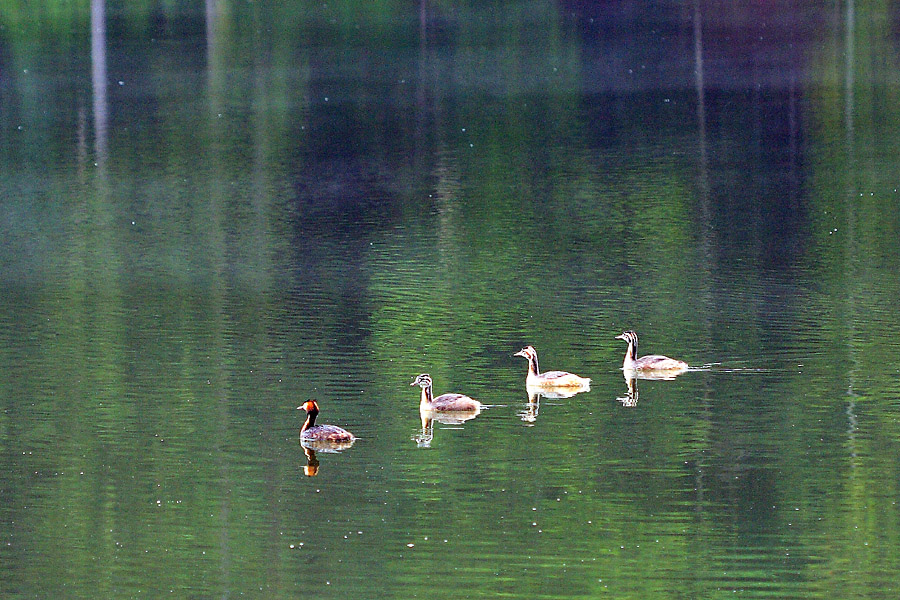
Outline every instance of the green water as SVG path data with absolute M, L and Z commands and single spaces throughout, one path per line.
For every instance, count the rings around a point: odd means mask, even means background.
M 900 154 L 900 46 L 896 3 L 630 3 L 523 2 L 121 3 L 0 1 L 0 444 L 0 594 L 5 598 L 253 597 L 266 598 L 896 598 L 900 585 Z M 461 391 L 488 405 L 474 420 L 422 424 L 413 377 L 430 372 L 437 392 Z M 682 358 L 694 368 L 671 381 L 638 380 L 630 390 L 621 371 L 624 329 L 639 331 L 642 351 Z M 566 369 L 593 379 L 590 392 L 528 400 L 525 360 L 511 355 L 528 344 L 537 347 L 543 369 Z M 322 422 L 344 426 L 360 438 L 349 450 L 307 456 L 297 438 L 305 399 L 318 398 Z

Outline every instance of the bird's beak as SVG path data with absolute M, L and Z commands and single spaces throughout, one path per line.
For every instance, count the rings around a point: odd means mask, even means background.
M 524 350 L 521 350 L 513 354 L 513 356 L 518 356 L 527 357 Z
M 624 340 L 626 339 L 624 333 L 616 336 L 615 335 L 615 339 L 620 339 Z
M 304 409 L 304 405 L 303 407 L 302 405 L 297 407 L 297 410 L 302 410 Z
M 418 379 L 414 380 L 410 385 L 410 386 L 414 386 L 417 385 L 418 381 Z

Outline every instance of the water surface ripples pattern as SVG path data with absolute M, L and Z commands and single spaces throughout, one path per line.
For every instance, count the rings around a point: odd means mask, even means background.
M 899 11 L 894 3 L 668 2 L 307 3 L 205 1 L 202 6 L 0 1 L 0 286 L 0 593 L 2 597 L 528 598 L 896 598 L 900 584 L 900 344 L 900 252 L 900 85 Z M 592 379 L 589 392 L 536 394 L 525 386 L 526 363 L 512 354 L 529 344 L 538 350 L 542 370 L 566 370 Z M 675 378 L 623 377 L 624 330 L 640 333 L 640 354 L 665 354 L 693 367 Z M 300 445 L 301 404 L 311 397 L 320 403 L 319 422 L 343 426 L 359 438 L 344 450 Z M 413 377 L 429 372 L 436 393 L 461 392 L 486 405 L 477 415 L 422 414 Z

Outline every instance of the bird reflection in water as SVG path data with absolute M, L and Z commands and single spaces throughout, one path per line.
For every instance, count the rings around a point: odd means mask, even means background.
M 419 448 L 430 448 L 433 437 L 433 419 L 429 417 L 427 418 L 423 414 L 421 429 L 413 438 Z
M 523 422 L 527 423 L 530 426 L 536 422 L 540 408 L 540 399 L 543 395 L 539 392 L 528 392 L 528 401 L 525 408 L 519 415 Z
M 625 407 L 635 407 L 638 402 L 639 394 L 635 377 L 630 377 L 626 372 L 625 378 L 627 389 L 626 395 L 616 399 Z
M 354 443 L 356 438 L 349 441 L 332 441 L 301 439 L 300 444 L 306 457 L 307 464 L 304 468 L 304 474 L 309 477 L 313 477 L 318 474 L 319 466 L 319 461 L 317 457 L 317 452 L 326 453 L 339 453 L 351 447 Z
M 582 392 L 590 391 L 590 387 L 572 388 L 547 388 L 535 386 L 526 386 L 526 390 L 528 395 L 528 401 L 524 410 L 518 414 L 524 423 L 532 425 L 536 422 L 540 408 L 540 398 L 557 399 L 561 399 L 570 398 Z
M 446 425 L 460 425 L 466 421 L 473 419 L 480 414 L 480 407 L 476 409 L 467 411 L 435 411 L 420 407 L 421 429 L 413 438 L 419 448 L 430 448 L 434 435 L 434 423 L 437 422 Z
M 636 380 L 653 380 L 657 381 L 668 380 L 674 380 L 682 371 L 641 371 L 633 369 L 623 369 L 623 373 L 627 389 L 626 395 L 616 399 L 625 407 L 633 407 L 637 405 L 639 396 Z

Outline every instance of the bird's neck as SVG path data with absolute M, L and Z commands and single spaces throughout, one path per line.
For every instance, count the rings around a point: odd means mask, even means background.
M 307 411 L 307 417 L 301 429 L 301 433 L 314 426 L 318 411 L 314 409 Z
M 420 408 L 429 408 L 432 402 L 432 386 L 428 385 L 421 388 L 421 395 Z
M 637 342 L 630 340 L 628 343 L 628 347 L 626 353 L 626 358 L 630 358 L 632 360 L 637 360 Z
M 539 368 L 538 359 L 536 355 L 532 355 L 528 357 L 528 371 L 529 375 L 536 376 L 540 374 Z

